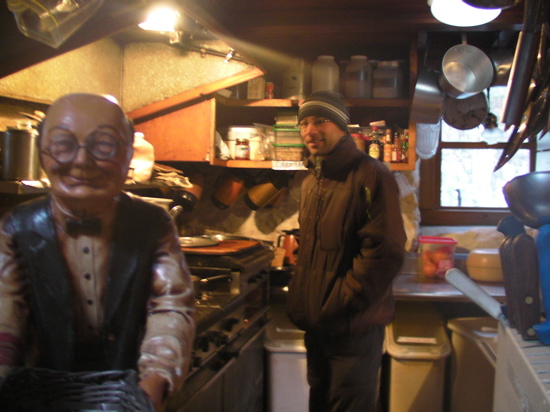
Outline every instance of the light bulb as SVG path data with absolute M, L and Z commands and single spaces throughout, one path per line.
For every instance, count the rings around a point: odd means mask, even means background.
M 174 31 L 179 18 L 179 13 L 171 8 L 165 7 L 160 7 L 152 10 L 148 15 L 147 20 L 139 24 L 139 27 L 145 30 L 157 31 L 162 32 L 170 32 Z
M 431 7 L 432 15 L 438 20 L 446 24 L 459 27 L 470 27 L 485 24 L 497 18 L 501 14 L 501 9 L 483 9 L 474 7 L 467 4 L 460 0 L 428 0 L 428 3 Z

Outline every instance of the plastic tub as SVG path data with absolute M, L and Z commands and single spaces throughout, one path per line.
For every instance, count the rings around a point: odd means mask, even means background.
M 397 302 L 394 320 L 386 327 L 386 349 L 390 357 L 389 412 L 399 412 L 403 411 L 412 412 L 439 411 L 443 410 L 445 371 L 445 359 L 451 352 L 451 348 L 448 338 L 443 318 L 435 306 L 429 303 L 403 302 Z
M 444 279 L 446 271 L 453 267 L 454 267 L 454 259 L 455 249 L 457 242 L 455 239 L 435 236 L 418 236 L 420 257 L 419 262 L 420 266 L 419 271 L 422 279 Z
M 272 319 L 267 328 L 264 344 L 267 358 L 267 408 L 268 412 L 297 411 L 308 411 L 309 386 L 306 377 L 307 372 L 306 351 L 303 341 L 304 332 L 297 329 L 288 319 L 284 305 L 273 304 L 270 312 Z
M 474 409 L 480 411 L 493 411 L 493 397 L 495 377 L 497 337 L 498 333 L 498 324 L 496 319 L 489 317 L 480 317 L 478 318 L 458 318 L 450 320 L 447 325 L 452 334 L 451 339 L 453 350 L 450 367 L 451 371 L 451 399 L 450 412 L 468 412 Z

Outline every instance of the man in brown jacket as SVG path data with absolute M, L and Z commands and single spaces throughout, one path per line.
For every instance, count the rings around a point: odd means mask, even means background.
M 298 118 L 302 137 L 310 155 L 307 162 L 310 173 L 302 182 L 299 221 L 300 227 L 300 247 L 294 275 L 289 285 L 288 311 L 290 319 L 305 332 L 305 344 L 307 351 L 307 372 L 310 389 L 309 410 L 313 412 L 336 411 L 346 412 L 375 411 L 378 395 L 378 378 L 381 362 L 385 325 L 392 320 L 394 305 L 392 290 L 392 281 L 402 265 L 406 238 L 400 211 L 398 187 L 392 174 L 385 165 L 357 149 L 347 130 L 349 113 L 339 95 L 323 91 L 314 93 L 300 106 Z

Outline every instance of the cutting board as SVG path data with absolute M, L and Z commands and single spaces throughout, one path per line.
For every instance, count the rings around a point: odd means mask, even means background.
M 249 240 L 223 240 L 219 242 L 219 244 L 214 246 L 196 247 L 191 248 L 187 247 L 182 247 L 182 250 L 186 253 L 191 254 L 214 255 L 228 255 L 240 253 L 253 248 L 259 244 L 259 241 Z

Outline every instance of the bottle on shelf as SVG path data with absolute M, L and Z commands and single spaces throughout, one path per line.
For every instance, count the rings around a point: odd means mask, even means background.
M 401 155 L 402 154 L 401 162 L 406 163 L 408 163 L 409 137 L 409 133 L 408 129 L 403 130 L 402 149 Z
M 392 154 L 392 133 L 391 129 L 386 129 L 386 131 L 384 139 L 383 160 L 385 162 L 391 162 Z
M 381 139 L 380 132 L 377 126 L 372 126 L 371 131 L 369 137 L 368 150 L 368 154 L 372 157 L 379 160 L 383 160 L 383 143 Z
M 312 66 L 312 92 L 323 90 L 326 91 L 339 92 L 339 68 L 333 56 L 325 55 L 320 55 Z
M 369 99 L 372 98 L 372 66 L 365 55 L 353 55 L 345 70 L 344 91 L 345 98 Z
M 392 151 L 391 162 L 396 163 L 401 163 L 402 161 L 402 140 L 400 135 L 399 132 L 395 132 L 394 134 L 392 146 Z

